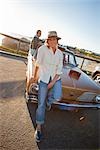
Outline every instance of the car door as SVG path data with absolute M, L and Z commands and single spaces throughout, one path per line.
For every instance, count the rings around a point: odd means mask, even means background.
M 77 66 L 74 55 L 72 53 L 64 52 L 63 55 L 63 67 L 62 82 L 63 98 L 62 97 L 63 101 L 76 100 L 78 96 L 82 95 L 81 94 L 81 91 L 76 88 L 76 86 L 81 74 L 80 75 L 80 71 L 79 73 L 76 68 L 78 68 L 75 66 Z

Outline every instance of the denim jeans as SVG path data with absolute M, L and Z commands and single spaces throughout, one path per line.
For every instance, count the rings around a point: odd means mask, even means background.
M 49 90 L 48 89 L 48 84 L 43 82 L 44 81 L 40 81 L 39 85 L 38 98 L 38 107 L 36 113 L 36 123 L 39 124 L 43 124 L 45 119 L 45 115 L 46 101 L 48 105 L 50 105 L 55 101 L 57 101 L 61 99 L 62 95 L 62 86 L 61 79 L 57 81 L 56 82 L 53 87 Z

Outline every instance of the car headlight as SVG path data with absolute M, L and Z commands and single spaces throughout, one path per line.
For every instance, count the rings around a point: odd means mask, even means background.
M 33 89 L 37 91 L 39 90 L 39 85 L 35 83 L 33 83 L 32 86 Z
M 96 102 L 99 103 L 100 103 L 100 95 L 97 95 L 96 98 Z

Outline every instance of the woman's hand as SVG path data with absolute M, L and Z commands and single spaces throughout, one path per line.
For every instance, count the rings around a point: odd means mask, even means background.
M 52 88 L 53 87 L 55 83 L 52 81 L 48 84 L 48 89 Z
M 48 84 L 48 89 L 52 88 L 60 76 L 57 74 L 56 74 L 52 81 Z

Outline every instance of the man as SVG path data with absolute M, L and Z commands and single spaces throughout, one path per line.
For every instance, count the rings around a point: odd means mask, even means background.
M 39 69 L 39 83 L 38 100 L 38 107 L 36 113 L 36 123 L 37 125 L 35 133 L 35 137 L 37 142 L 40 142 L 42 134 L 41 127 L 44 123 L 45 117 L 46 99 L 47 101 L 47 105 L 49 109 L 51 108 L 51 104 L 55 101 L 57 101 L 61 100 L 62 92 L 62 86 L 61 79 L 60 75 L 62 74 L 63 60 L 63 56 L 62 52 L 58 49 L 58 40 L 60 39 L 62 39 L 57 36 L 57 32 L 55 31 L 51 31 L 48 33 L 47 44 L 42 46 L 38 49 L 38 53 L 37 58 L 35 70 L 33 77 L 33 82 L 37 82 L 37 73 Z
M 37 52 L 38 48 L 42 45 L 41 44 L 39 37 L 41 36 L 41 30 L 37 30 L 36 34 L 33 39 L 31 43 L 31 51 L 32 57 L 33 55 L 35 59 L 37 56 Z
M 31 49 L 29 49 L 28 58 L 27 73 L 30 73 L 26 75 L 29 77 L 27 77 L 26 86 L 26 94 L 25 92 L 26 99 L 29 99 L 29 89 L 31 82 L 31 80 L 30 79 L 33 68 L 33 62 L 32 61 L 36 59 L 37 55 L 38 49 L 42 44 L 40 39 L 39 38 L 41 35 L 41 30 L 37 30 L 36 34 L 33 39 L 31 43 Z

